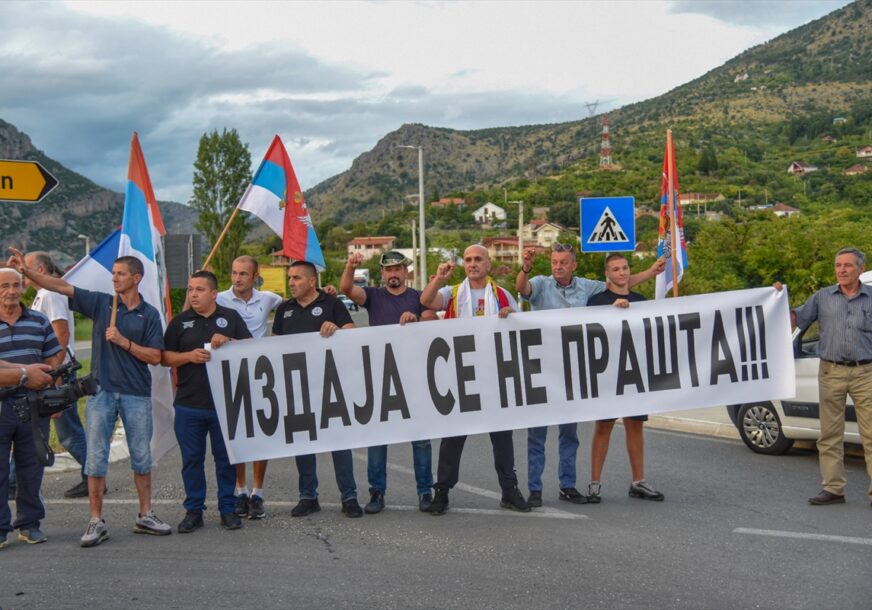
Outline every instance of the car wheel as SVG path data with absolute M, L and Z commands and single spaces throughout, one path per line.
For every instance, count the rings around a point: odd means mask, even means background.
M 742 405 L 738 412 L 737 423 L 740 436 L 746 445 L 753 451 L 757 453 L 771 455 L 779 455 L 784 453 L 792 447 L 794 441 L 785 436 L 782 427 L 781 421 L 772 403 L 763 403 Z

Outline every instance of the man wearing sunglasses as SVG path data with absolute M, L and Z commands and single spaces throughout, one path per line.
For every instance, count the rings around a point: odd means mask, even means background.
M 605 291 L 607 287 L 606 282 L 573 276 L 578 264 L 574 248 L 571 244 L 553 243 L 550 259 L 552 275 L 548 276 L 541 275 L 529 278 L 536 252 L 532 247 L 524 250 L 522 268 L 516 278 L 516 289 L 524 300 L 528 300 L 534 311 L 586 306 L 590 298 Z M 559 499 L 576 504 L 584 504 L 588 502 L 587 496 L 580 493 L 576 488 L 576 457 L 579 444 L 576 423 L 559 424 L 558 454 Z M 547 434 L 547 426 L 528 429 L 528 480 L 529 496 L 527 502 L 534 507 L 542 507 L 542 483 L 541 478 L 545 464 L 545 445 Z M 665 260 L 659 259 L 648 270 L 629 276 L 628 289 L 656 276 L 664 270 Z
M 340 290 L 354 302 L 368 310 L 370 326 L 405 324 L 419 321 L 424 310 L 420 302 L 420 293 L 413 288 L 407 287 L 408 267 L 413 262 L 399 251 L 384 252 L 380 259 L 382 288 L 354 286 L 354 272 L 364 260 L 361 253 L 350 254 L 340 280 Z M 384 508 L 387 479 L 387 445 L 368 447 L 368 475 L 371 499 L 364 509 L 367 514 L 377 514 Z M 430 440 L 424 439 L 411 442 L 420 512 L 428 512 L 432 502 L 432 453 Z

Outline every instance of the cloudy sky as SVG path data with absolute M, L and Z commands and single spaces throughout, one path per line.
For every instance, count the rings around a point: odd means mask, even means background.
M 200 135 L 213 129 L 236 128 L 249 147 L 256 168 L 275 132 L 283 137 L 304 189 L 348 168 L 355 157 L 373 147 L 382 136 L 408 122 L 462 129 L 567 121 L 587 116 L 586 102 L 600 100 L 599 111 L 656 96 L 708 71 L 746 49 L 847 4 L 847 0 L 728 0 L 640 1 L 600 2 L 156 2 L 0 2 L 0 117 L 30 135 L 37 148 L 105 187 L 123 191 L 131 133 L 138 130 L 158 198 L 186 202 L 190 196 L 193 164 Z

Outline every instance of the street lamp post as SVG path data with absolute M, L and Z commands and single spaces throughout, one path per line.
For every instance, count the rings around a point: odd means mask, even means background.
M 420 244 L 419 285 L 419 289 L 423 290 L 427 283 L 427 263 L 426 258 L 427 252 L 426 248 L 425 225 L 424 181 L 423 174 L 423 148 L 420 146 L 404 145 L 397 145 L 398 148 L 418 149 L 418 168 L 419 190 L 418 194 L 419 204 L 419 236 Z
M 518 264 L 523 266 L 523 201 L 508 201 L 505 203 L 518 204 L 519 208 L 518 233 Z
M 85 240 L 85 256 L 89 255 L 90 251 L 90 237 L 86 235 L 82 234 L 78 234 L 77 238 Z

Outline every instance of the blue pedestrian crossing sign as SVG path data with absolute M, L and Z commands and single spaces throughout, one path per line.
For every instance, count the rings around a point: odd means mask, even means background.
M 630 196 L 623 197 L 608 197 L 580 198 L 581 240 L 581 252 L 604 252 L 633 251 L 635 247 L 635 226 L 634 197 Z

